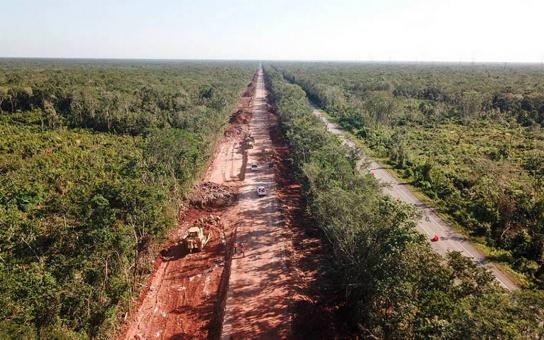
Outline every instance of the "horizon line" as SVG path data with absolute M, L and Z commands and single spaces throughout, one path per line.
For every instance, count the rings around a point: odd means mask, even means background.
M 461 60 L 457 61 L 445 60 L 373 60 L 365 59 L 359 60 L 337 59 L 250 59 L 242 58 L 238 59 L 232 58 L 155 58 L 133 57 L 45 57 L 22 57 L 0 56 L 0 60 L 75 60 L 87 60 L 98 61 L 102 60 L 109 61 L 171 61 L 200 61 L 249 62 L 313 62 L 317 63 L 321 62 L 326 63 L 369 63 L 392 64 L 400 64 L 404 63 L 413 64 L 519 64 L 544 65 L 544 60 L 540 61 L 473 61 Z

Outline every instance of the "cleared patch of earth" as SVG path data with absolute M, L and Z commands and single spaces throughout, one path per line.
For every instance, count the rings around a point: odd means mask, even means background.
M 243 141 L 251 114 L 252 96 L 254 92 L 254 83 L 252 81 L 241 100 L 238 108 L 218 145 L 217 149 L 200 185 L 194 187 L 190 206 L 180 213 L 178 225 L 162 248 L 160 256 L 156 259 L 154 270 L 140 296 L 135 303 L 119 336 L 120 339 L 173 339 L 206 338 L 214 322 L 219 322 L 216 308 L 218 295 L 224 269 L 228 261 L 228 248 L 234 232 L 238 217 L 238 207 L 235 200 L 246 163 L 246 152 Z M 190 254 L 181 240 L 189 227 L 211 219 L 219 221 L 204 230 L 212 236 L 203 251 Z M 225 188 L 232 192 L 234 197 L 224 197 Z
M 312 226 L 302 207 L 300 186 L 297 182 L 289 158 L 289 151 L 281 132 L 263 81 L 263 70 L 259 70 L 245 93 L 222 138 L 202 182 L 193 189 L 189 206 L 180 215 L 178 226 L 172 233 L 155 262 L 155 268 L 119 335 L 120 339 L 208 339 L 275 338 L 311 338 L 315 339 L 346 338 L 337 318 L 338 312 L 332 274 L 324 270 L 330 267 L 327 247 L 323 243 L 320 231 Z M 188 228 L 195 225 L 201 226 L 213 236 L 202 252 L 189 254 L 181 240 Z M 257 195 L 257 186 L 265 186 L 267 193 L 263 198 Z M 258 169 L 251 169 L 254 163 Z

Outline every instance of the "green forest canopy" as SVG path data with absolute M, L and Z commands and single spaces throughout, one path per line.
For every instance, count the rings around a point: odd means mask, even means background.
M 9 338 L 68 338 L 107 337 L 117 314 L 124 309 L 138 290 L 140 280 L 148 273 L 156 247 L 176 221 L 177 211 L 181 200 L 206 163 L 211 149 L 258 65 L 249 63 L 79 61 L 0 60 L 0 334 Z
M 353 333 L 363 338 L 401 339 L 406 338 L 474 339 L 479 338 L 540 338 L 544 333 L 544 296 L 542 290 L 523 289 L 511 294 L 498 287 L 492 275 L 457 252 L 450 253 L 445 260 L 432 250 L 427 241 L 415 228 L 416 211 L 411 207 L 385 196 L 375 178 L 369 174 L 364 175 L 359 172 L 348 148 L 326 130 L 321 121 L 309 111 L 306 94 L 300 86 L 288 83 L 273 67 L 265 67 L 266 80 L 275 102 L 282 129 L 287 139 L 299 180 L 302 184 L 307 213 L 313 220 L 313 224 L 321 229 L 332 250 L 330 257 L 334 265 L 331 269 L 336 280 L 335 293 L 341 304 L 340 312 Z
M 530 278 L 533 284 L 543 288 L 544 277 L 544 69 L 541 65 L 464 64 L 440 64 L 274 63 L 288 80 L 302 86 L 312 100 L 319 104 L 343 126 L 362 139 L 376 157 L 388 159 L 389 163 L 403 176 L 433 199 L 441 210 L 463 227 L 476 239 L 490 247 L 496 249 L 494 259 L 507 263 Z

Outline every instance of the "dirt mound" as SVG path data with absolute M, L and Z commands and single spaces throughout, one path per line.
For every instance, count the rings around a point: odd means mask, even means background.
M 232 125 L 228 127 L 230 128 L 225 129 L 224 134 L 225 137 L 230 137 L 237 136 L 241 134 L 243 129 L 242 128 L 240 125 Z
M 241 97 L 242 100 L 249 97 L 253 97 L 253 94 L 254 96 L 257 80 L 256 74 L 247 86 L 246 90 L 244 92 Z
M 236 199 L 235 193 L 227 186 L 211 182 L 204 182 L 194 187 L 189 202 L 194 206 L 202 209 L 215 208 L 220 208 L 225 207 L 234 203 Z
M 241 134 L 242 130 L 241 125 L 247 125 L 251 119 L 252 115 L 252 111 L 254 96 L 256 85 L 256 77 L 254 77 L 244 92 L 238 103 L 237 110 L 231 116 L 229 122 L 230 123 L 229 127 L 225 130 L 224 135 L 227 137 L 237 136 Z
M 221 218 L 218 216 L 211 214 L 210 215 L 202 217 L 199 218 L 194 221 L 193 226 L 198 227 L 208 228 L 215 227 L 221 225 Z
M 251 108 L 243 107 L 239 109 L 230 117 L 229 122 L 230 123 L 229 127 L 225 130 L 224 135 L 228 137 L 232 136 L 236 136 L 240 135 L 243 129 L 241 125 L 247 125 L 251 119 L 252 115 Z
M 245 109 L 240 109 L 234 113 L 230 118 L 229 121 L 230 123 L 241 124 L 248 124 L 250 119 L 252 115 L 251 112 Z
M 239 106 L 245 108 L 249 109 L 251 108 L 251 104 L 253 99 L 253 97 L 249 96 L 245 96 L 240 99 Z

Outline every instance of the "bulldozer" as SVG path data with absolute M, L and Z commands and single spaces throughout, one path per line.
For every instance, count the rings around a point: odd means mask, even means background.
M 190 227 L 184 240 L 184 242 L 188 250 L 191 254 L 194 250 L 198 251 L 202 251 L 205 246 L 211 238 L 211 234 L 205 235 L 202 227 Z
M 241 143 L 242 147 L 246 149 L 251 149 L 254 147 L 254 143 L 255 143 L 254 137 L 249 134 L 245 134 L 243 139 Z

